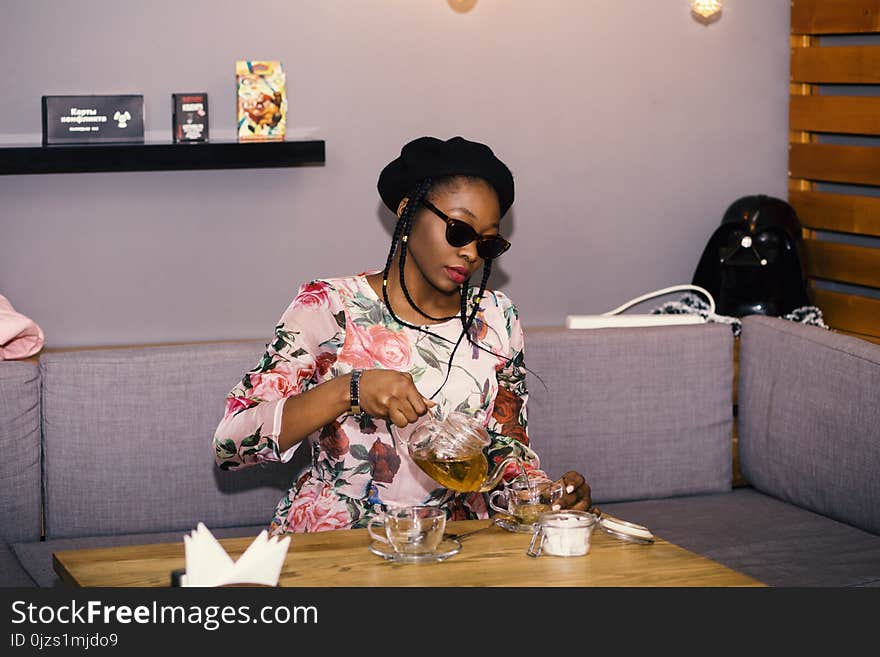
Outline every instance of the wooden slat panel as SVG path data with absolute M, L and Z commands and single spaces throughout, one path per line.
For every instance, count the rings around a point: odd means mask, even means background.
M 790 96 L 789 130 L 868 135 L 880 135 L 880 97 L 794 95 Z
M 803 241 L 807 274 L 811 277 L 873 287 L 880 287 L 880 249 L 818 240 L 807 240 Z
M 793 0 L 791 4 L 791 32 L 795 34 L 843 34 L 880 32 L 880 0 Z
M 740 337 L 734 337 L 733 366 L 734 373 L 733 380 L 733 413 L 734 411 L 732 438 L 732 487 L 736 488 L 750 485 L 742 473 L 738 439 L 738 407 L 739 363 L 740 341 Z
M 863 235 L 880 236 L 880 198 L 853 195 L 833 194 L 808 191 L 797 191 L 789 190 L 788 201 L 794 208 L 802 225 L 814 229 L 853 233 Z
M 818 46 L 820 43 L 819 37 L 791 34 L 790 37 L 790 47 L 807 47 Z
M 821 144 L 789 144 L 789 175 L 796 178 L 857 184 L 880 185 L 880 148 Z
M 814 190 L 816 183 L 807 180 L 795 178 L 789 178 L 788 185 L 789 194 L 797 192 L 808 192 Z
M 816 143 L 816 134 L 808 132 L 798 131 L 789 131 L 789 143 Z
M 876 344 L 880 344 L 880 336 L 870 336 L 853 332 L 835 329 L 837 332 L 871 342 Z
M 880 83 L 880 46 L 859 46 L 857 47 L 823 47 L 793 48 L 791 52 L 791 80 L 800 82 L 825 83 L 872 84 Z
M 834 328 L 873 337 L 880 337 L 880 300 L 858 295 L 837 293 L 817 288 L 811 284 L 810 295 L 814 304 L 822 310 L 825 323 Z

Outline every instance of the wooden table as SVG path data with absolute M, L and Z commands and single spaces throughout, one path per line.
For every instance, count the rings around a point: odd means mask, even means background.
M 278 585 L 285 587 L 383 587 L 514 586 L 539 587 L 688 587 L 764 586 L 761 582 L 658 538 L 653 544 L 641 545 L 622 541 L 597 530 L 593 533 L 591 552 L 581 557 L 526 556 L 531 534 L 514 533 L 495 526 L 462 539 L 462 551 L 444 561 L 427 563 L 396 563 L 387 561 L 369 551 L 370 538 L 365 530 L 341 530 L 311 534 L 294 534 Z M 169 587 L 171 570 L 185 568 L 183 538 L 177 543 L 60 551 L 53 555 L 54 568 L 64 582 L 75 586 L 96 587 Z M 448 522 L 447 533 L 461 533 L 490 525 L 486 519 Z M 237 558 L 254 539 L 250 537 L 219 540 L 231 557 Z

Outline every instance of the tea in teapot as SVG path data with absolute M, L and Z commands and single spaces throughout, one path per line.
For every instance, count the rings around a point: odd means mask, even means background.
M 515 456 L 511 456 L 501 461 L 490 475 L 487 458 L 482 450 L 492 442 L 480 417 L 472 417 L 455 410 L 442 419 L 439 414 L 431 414 L 410 434 L 407 444 L 410 455 L 415 463 L 430 477 L 445 487 L 457 492 L 487 492 L 495 488 L 508 465 L 522 460 Z
M 478 490 L 487 476 L 487 462 L 481 453 L 466 459 L 446 459 L 426 454 L 423 458 L 413 455 L 414 462 L 430 477 L 447 488 L 461 492 Z

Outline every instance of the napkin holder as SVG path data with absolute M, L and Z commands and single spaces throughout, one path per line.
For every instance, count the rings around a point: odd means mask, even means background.
M 290 536 L 279 539 L 276 535 L 270 538 L 265 529 L 259 534 L 237 560 L 233 561 L 219 542 L 203 524 L 199 523 L 196 530 L 184 536 L 185 558 L 186 568 L 171 571 L 171 586 L 186 587 L 225 587 L 236 586 L 259 587 L 273 587 L 278 585 L 278 581 L 290 543 Z

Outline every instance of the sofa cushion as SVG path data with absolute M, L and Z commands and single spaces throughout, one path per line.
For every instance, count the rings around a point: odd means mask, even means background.
M 9 545 L 4 542 L 0 541 L 0 587 L 31 587 L 35 586 L 35 582 L 28 574 Z
M 573 468 L 587 476 L 595 501 L 602 502 L 724 491 L 731 489 L 732 397 L 732 333 L 726 324 L 700 325 L 587 330 L 531 329 L 525 335 L 525 362 L 545 383 L 529 373 L 528 429 L 530 440 L 548 474 L 555 477 Z
M 770 586 L 809 587 L 880 586 L 880 537 L 765 495 L 751 488 L 742 488 L 727 493 L 602 505 L 602 511 L 620 518 L 647 526 L 655 535 L 752 577 Z
M 18 543 L 12 546 L 16 555 L 27 572 L 39 587 L 66 586 L 53 569 L 53 554 L 58 551 L 81 549 L 126 546 L 130 545 L 183 542 L 183 534 L 189 533 L 190 529 L 178 532 L 147 533 L 112 536 L 96 536 Z M 211 533 L 218 539 L 222 538 L 256 536 L 266 527 L 265 523 L 259 525 L 239 527 L 211 528 Z
M 40 539 L 41 531 L 40 406 L 40 374 L 37 365 L 31 362 L 1 361 L 0 366 L 0 452 L 4 456 L 0 460 L 0 498 L 3 502 L 0 506 L 0 537 L 9 542 Z
M 247 370 L 257 365 L 266 343 L 252 342 L 104 350 L 92 350 L 47 354 L 42 357 L 45 473 L 45 532 L 47 539 L 146 532 L 187 530 L 201 521 L 211 528 L 267 523 L 280 497 L 290 485 L 294 463 L 260 465 L 238 472 L 222 472 L 215 466 L 212 438 L 224 411 L 225 396 Z
M 740 353 L 739 444 L 743 474 L 755 488 L 784 500 L 880 535 L 880 346 L 819 328 L 769 317 L 744 317 Z

